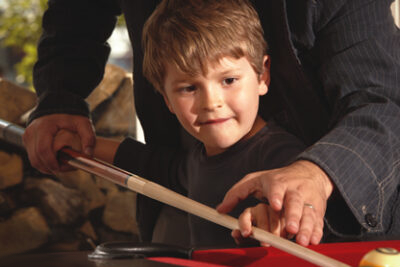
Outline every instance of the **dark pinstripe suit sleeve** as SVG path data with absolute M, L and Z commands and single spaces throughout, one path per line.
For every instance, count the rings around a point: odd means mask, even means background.
M 400 234 L 399 224 L 400 144 L 400 34 L 391 17 L 389 0 L 353 0 L 345 1 L 317 0 L 314 29 L 316 33 L 316 48 L 320 62 L 318 75 L 322 83 L 334 117 L 330 123 L 330 131 L 320 140 L 304 152 L 300 157 L 314 162 L 323 168 L 333 181 L 359 222 L 367 232 Z

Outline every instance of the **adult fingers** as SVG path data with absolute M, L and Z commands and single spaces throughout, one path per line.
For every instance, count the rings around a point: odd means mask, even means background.
M 303 205 L 302 213 L 303 213 L 301 220 L 299 229 L 298 233 L 296 237 L 296 242 L 300 244 L 301 245 L 306 246 L 310 243 L 311 235 L 313 234 L 315 226 L 316 226 L 316 213 L 313 206 L 309 204 L 305 205 Z
M 76 121 L 76 131 L 80 137 L 81 138 L 82 150 L 84 153 L 90 156 L 94 153 L 93 152 L 95 144 L 95 135 L 93 126 L 90 120 L 85 117 L 82 117 L 82 118 Z
M 318 245 L 320 242 L 322 238 L 323 234 L 323 229 L 324 223 L 323 218 L 321 219 L 317 219 L 310 241 L 312 245 Z
M 59 164 L 56 157 L 56 151 L 54 151 L 53 146 L 54 138 L 59 130 L 64 129 L 78 133 L 84 141 L 86 147 L 93 147 L 95 141 L 94 132 L 90 120 L 83 116 L 63 114 L 54 114 L 50 115 L 46 115 L 36 119 L 27 127 L 23 136 L 23 141 L 26 148 L 31 165 L 40 171 L 49 174 L 59 172 Z
M 53 151 L 56 153 L 63 148 L 66 147 L 72 148 L 72 149 L 77 151 L 81 151 L 81 143 L 80 139 L 77 134 L 67 130 L 61 129 L 57 134 L 54 139 L 53 146 Z M 75 168 L 69 165 L 62 162 L 60 162 L 60 171 L 63 172 L 68 171 L 75 170 Z
M 41 169 L 43 169 L 48 173 L 53 173 L 59 171 L 59 164 L 56 155 L 52 149 L 53 138 L 58 130 L 51 127 L 51 131 L 46 131 L 40 132 L 36 135 L 35 142 L 35 152 L 36 156 L 40 162 Z
M 286 193 L 284 203 L 284 213 L 286 225 L 286 231 L 290 234 L 297 234 L 298 230 L 299 230 L 300 220 L 302 217 L 302 213 L 303 209 L 304 201 L 302 197 L 297 191 L 293 190 L 288 190 Z
M 281 172 L 281 169 L 274 169 L 276 170 L 261 171 L 253 173 L 247 175 L 240 181 L 233 186 L 226 194 L 222 202 L 217 208 L 218 211 L 224 213 L 231 211 L 236 204 L 250 195 L 252 195 L 261 200 L 268 199 L 269 204 L 274 210 L 278 211 L 282 210 L 284 198 L 287 188 L 287 184 L 274 174 Z
M 287 184 L 282 181 L 281 179 L 277 179 L 273 176 L 271 176 L 270 179 L 263 179 L 263 191 L 265 192 L 265 196 L 268 200 L 270 207 L 276 211 L 280 211 L 283 207 L 283 203 L 287 188 Z M 268 174 L 270 174 L 269 171 Z
M 72 115 L 61 114 L 66 118 L 59 121 L 59 133 L 64 130 L 71 131 L 69 132 L 76 133 L 79 137 L 79 145 L 70 137 L 58 139 L 59 135 L 55 136 L 54 144 L 53 148 L 55 155 L 62 147 L 70 147 L 77 151 L 81 151 L 87 155 L 92 156 L 94 148 L 95 143 L 95 139 L 94 128 L 90 120 L 87 117 Z M 74 170 L 75 168 L 65 164 L 60 163 L 59 171 L 63 172 L 68 171 Z
M 52 141 L 54 136 L 57 131 L 57 127 L 50 125 L 44 125 L 39 121 L 34 121 L 31 125 L 27 127 L 23 136 L 23 142 L 26 148 L 31 165 L 43 173 L 51 174 L 53 170 L 58 170 L 59 166 L 55 154 L 52 149 Z
M 310 243 L 314 245 L 318 245 L 323 235 L 323 224 L 324 226 L 323 219 L 319 215 L 317 210 L 310 204 L 306 204 L 303 208 L 303 215 L 302 217 L 299 231 L 296 237 L 296 242 L 301 245 L 306 246 Z
M 57 123 L 56 124 L 60 130 L 64 129 L 78 134 L 82 145 L 81 150 L 85 153 L 89 155 L 93 155 L 93 149 L 95 145 L 95 139 L 96 141 L 93 124 L 90 119 L 86 117 L 77 115 L 59 114 L 57 118 L 53 123 Z

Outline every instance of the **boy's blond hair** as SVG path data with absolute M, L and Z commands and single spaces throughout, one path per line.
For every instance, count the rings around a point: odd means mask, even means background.
M 162 92 L 165 75 L 166 63 L 171 64 L 188 75 L 206 74 L 208 63 L 217 63 L 222 57 L 231 56 L 235 58 L 246 57 L 257 74 L 261 74 L 263 66 L 263 56 L 266 52 L 267 46 L 263 36 L 263 31 L 257 13 L 248 0 L 164 0 L 157 7 L 144 26 L 142 39 L 144 52 L 143 71 L 144 76 L 149 80 L 158 91 Z

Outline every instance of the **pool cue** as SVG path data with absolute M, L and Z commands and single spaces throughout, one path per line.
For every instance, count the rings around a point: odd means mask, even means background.
M 101 177 L 119 185 L 156 200 L 220 225 L 233 230 L 239 228 L 237 219 L 228 215 L 219 213 L 214 209 L 191 199 L 150 181 L 109 164 L 96 159 L 92 158 L 68 148 L 64 148 L 59 153 L 60 160 L 76 168 Z M 270 244 L 272 246 L 307 261 L 322 267 L 349 267 L 349 265 L 343 263 L 283 238 L 274 235 L 257 227 L 253 227 L 251 237 L 259 241 Z M 23 128 L 9 122 L 0 119 L 0 138 L 15 145 L 23 147 L 22 136 L 24 132 Z

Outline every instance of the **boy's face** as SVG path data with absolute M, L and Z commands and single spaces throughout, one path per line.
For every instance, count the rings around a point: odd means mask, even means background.
M 257 75 L 248 60 L 244 57 L 237 59 L 230 57 L 225 57 L 215 64 L 209 64 L 206 75 L 189 76 L 170 64 L 167 65 L 164 86 L 164 99 L 171 112 L 175 114 L 182 125 L 189 133 L 203 143 L 208 156 L 221 153 L 240 140 L 249 137 L 254 134 L 254 123 L 257 116 L 259 100 L 259 96 L 267 93 L 269 80 L 269 66 L 266 55 L 264 61 L 265 70 L 261 75 Z

